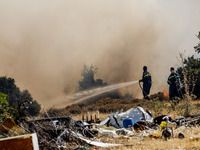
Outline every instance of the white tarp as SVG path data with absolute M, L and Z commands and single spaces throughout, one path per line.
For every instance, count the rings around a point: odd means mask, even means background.
M 87 139 L 83 137 L 79 137 L 79 139 L 80 139 L 91 145 L 101 147 L 106 147 L 104 148 L 111 147 L 122 146 L 122 144 L 118 144 L 106 143 L 101 142 Z
M 146 113 L 142 107 L 138 107 L 130 109 L 125 112 L 117 112 L 110 115 L 103 120 L 100 124 L 107 124 L 109 122 L 110 125 L 115 127 L 116 128 L 123 128 L 123 120 L 127 118 L 131 118 L 133 119 L 133 123 L 135 123 L 137 121 L 143 120 L 149 122 L 153 122 L 153 117 L 148 113 Z

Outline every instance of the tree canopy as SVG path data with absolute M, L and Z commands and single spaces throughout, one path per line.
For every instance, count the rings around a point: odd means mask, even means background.
M 8 103 L 9 107 L 15 109 L 16 111 L 15 118 L 16 120 L 20 120 L 20 119 L 24 120 L 28 115 L 32 116 L 36 116 L 39 114 L 40 110 L 40 105 L 34 100 L 33 99 L 31 95 L 28 91 L 29 90 L 20 91 L 20 89 L 16 86 L 15 81 L 13 78 L 9 78 L 5 76 L 4 77 L 0 77 L 0 92 L 6 95 L 7 95 Z M 25 118 L 23 119 L 21 118 Z
M 180 66 L 177 70 L 178 74 L 179 73 L 181 81 L 183 82 L 181 83 L 185 83 L 183 81 L 184 77 L 183 79 L 183 69 L 186 69 L 185 70 L 187 78 L 187 82 L 189 89 L 188 89 L 190 94 L 193 94 L 197 96 L 197 98 L 200 98 L 200 91 L 199 93 L 200 89 L 200 58 L 195 58 L 194 55 L 191 56 L 184 60 L 184 67 L 185 68 L 181 67 Z M 198 53 L 200 53 L 200 42 L 199 42 L 197 46 L 194 47 L 195 51 Z M 197 36 L 199 39 L 200 40 L 200 31 L 198 36 Z
M 199 42 L 197 46 L 194 47 L 194 48 L 197 53 L 200 53 L 200 42 Z M 199 35 L 197 37 L 200 41 L 200 33 L 199 31 Z
M 6 115 L 7 117 L 7 113 L 8 101 L 8 96 L 7 95 L 0 92 L 0 121 L 1 123 Z
M 98 70 L 99 69 L 95 66 L 93 65 L 87 66 L 86 63 L 83 67 L 83 69 L 81 75 L 83 77 L 79 82 L 78 92 L 79 91 L 80 91 L 93 88 L 95 87 L 99 87 L 107 85 L 107 83 L 104 83 L 102 79 L 96 79 L 95 81 L 95 77 L 94 77 Z
M 10 105 L 12 106 L 17 104 L 17 99 L 18 99 L 20 95 L 20 91 L 18 87 L 15 84 L 15 80 L 11 78 L 8 78 L 4 76 L 5 77 L 0 77 L 0 92 L 1 92 L 8 95 L 9 106 Z

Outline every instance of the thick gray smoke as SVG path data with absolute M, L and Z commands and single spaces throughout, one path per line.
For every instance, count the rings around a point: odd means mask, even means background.
M 128 0 L 124 1 L 120 0 L 76 0 L 60 0 L 56 1 L 50 0 L 20 0 L 16 1 L 0 0 L 0 53 L 1 57 L 0 62 L 0 75 L 14 78 L 18 86 L 22 89 L 27 89 L 38 102 L 47 106 L 63 104 L 64 105 L 68 103 L 67 99 L 63 97 L 64 93 L 64 89 L 69 93 L 74 92 L 81 77 L 80 75 L 84 64 L 88 65 L 93 64 L 99 68 L 98 77 L 111 84 L 137 80 L 141 78 L 143 65 L 147 65 L 152 76 L 153 82 L 152 93 L 162 90 L 163 87 L 167 87 L 166 82 L 170 67 L 178 64 L 176 57 L 179 51 L 187 50 L 188 55 L 193 53 L 193 47 L 197 42 L 195 35 L 200 29 L 200 17 L 199 0 L 150 0 L 146 1 L 138 0 Z M 136 96 L 142 96 L 135 93 L 142 93 L 137 85 L 131 88 Z

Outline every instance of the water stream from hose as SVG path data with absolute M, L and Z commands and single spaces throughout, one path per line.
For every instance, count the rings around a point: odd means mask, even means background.
M 122 83 L 110 85 L 102 87 L 100 87 L 93 89 L 85 91 L 79 92 L 73 95 L 73 98 L 72 96 L 71 100 L 73 104 L 83 102 L 90 98 L 92 98 L 98 95 L 108 92 L 112 91 L 125 87 L 136 84 L 137 82 L 138 84 L 138 79 L 137 81 L 133 81 Z

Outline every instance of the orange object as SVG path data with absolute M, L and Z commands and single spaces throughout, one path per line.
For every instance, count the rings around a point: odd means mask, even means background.
M 39 150 L 38 141 L 36 133 L 32 133 L 34 134 L 30 134 L 17 136 L 5 138 L 1 138 L 0 141 L 0 150 Z
M 138 132 L 145 130 L 145 126 L 143 125 L 140 126 L 140 127 L 136 129 L 136 133 L 140 133 Z
M 7 118 L 0 126 L 0 131 L 3 133 L 7 134 L 10 128 L 11 130 L 14 126 L 16 128 L 20 128 L 11 118 Z
M 169 96 L 168 92 L 166 88 L 163 88 L 163 90 L 164 96 L 168 98 Z

